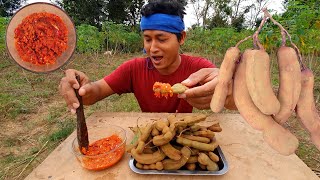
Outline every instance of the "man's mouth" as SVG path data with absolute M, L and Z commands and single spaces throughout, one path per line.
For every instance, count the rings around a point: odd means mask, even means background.
M 161 61 L 163 58 L 163 56 L 152 56 L 152 59 L 157 62 Z

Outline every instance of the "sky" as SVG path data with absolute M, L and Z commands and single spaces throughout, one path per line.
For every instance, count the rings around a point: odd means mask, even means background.
M 186 13 L 187 13 L 184 18 L 186 28 L 188 28 L 192 25 L 196 23 L 196 19 L 194 15 L 192 6 L 188 5 L 187 4 Z M 283 12 L 283 7 L 281 3 L 283 1 L 275 0 L 269 0 L 268 5 L 267 3 L 267 8 L 270 9 L 274 9 L 275 11 L 275 12 L 279 13 Z M 50 0 L 27 0 L 27 4 L 35 2 L 50 2 Z
M 268 10 L 273 9 L 274 11 L 275 12 L 270 12 L 270 14 L 277 13 L 282 13 L 284 10 L 282 3 L 284 1 L 280 0 L 269 0 L 266 6 Z M 192 5 L 188 4 L 186 9 L 186 13 L 187 13 L 184 18 L 185 23 L 186 27 L 192 27 L 190 26 L 196 23 L 196 19 L 194 13 L 194 9 L 193 11 Z M 250 3 L 250 1 L 248 1 L 246 2 Z M 261 14 L 262 16 L 262 13 Z

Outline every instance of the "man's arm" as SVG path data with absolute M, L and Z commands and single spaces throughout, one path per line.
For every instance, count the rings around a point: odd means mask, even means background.
M 79 89 L 79 95 L 82 96 L 83 102 L 86 105 L 90 105 L 110 95 L 114 94 L 114 92 L 106 82 L 104 79 L 99 80 L 94 82 L 90 82 L 88 77 L 83 73 L 79 71 L 73 69 L 69 69 L 65 71 L 66 76 L 61 79 L 59 87 L 59 91 L 60 93 L 64 98 L 70 111 L 75 114 L 77 108 L 79 107 L 79 103 L 77 97 L 76 97 L 74 89 Z M 77 81 L 76 78 L 76 74 L 80 76 L 80 85 Z

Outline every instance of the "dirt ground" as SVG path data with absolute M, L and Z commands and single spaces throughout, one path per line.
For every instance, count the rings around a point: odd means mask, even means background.
M 23 179 L 49 155 L 75 128 L 75 115 L 71 115 L 65 106 L 65 103 L 62 98 L 58 93 L 56 89 L 60 79 L 63 74 L 59 72 L 50 76 L 53 79 L 40 78 L 36 79 L 37 75 L 33 75 L 27 74 L 30 80 L 34 79 L 31 83 L 31 87 L 27 86 L 29 82 L 24 81 L 12 88 L 5 84 L 13 78 L 16 83 L 25 80 L 23 72 L 13 64 L 6 64 L 0 70 L 0 79 L 4 85 L 2 87 L 2 93 L 0 96 L 3 101 L 6 97 L 6 92 L 10 92 L 13 96 L 1 110 L 5 109 L 0 116 L 1 120 L 0 127 L 0 179 Z M 297 136 L 300 142 L 299 147 L 295 153 L 320 177 L 320 153 L 310 141 L 309 135 L 303 128 L 294 113 L 291 118 L 284 126 Z M 111 97 L 85 110 L 87 116 L 96 111 L 102 110 L 115 112 L 122 111 L 139 111 L 133 96 L 124 96 L 120 97 Z M 71 67 L 82 68 L 92 76 L 99 71 L 105 74 L 105 68 L 112 67 L 117 67 L 117 64 L 109 64 L 104 67 L 105 61 L 104 57 L 92 58 L 84 57 Z M 32 100 L 19 100 L 23 96 L 31 92 L 46 91 L 38 81 L 45 82 L 52 94 L 48 93 L 49 98 L 45 97 L 48 95 L 41 95 L 44 97 L 32 96 Z M 34 106 L 31 110 L 20 108 L 17 116 L 11 117 L 7 116 L 12 109 L 24 103 Z M 110 58 L 110 62 L 120 63 L 129 57 L 121 57 L 121 61 L 114 61 Z M 319 104 L 317 100 L 317 109 L 320 109 Z M 124 108 L 124 104 L 131 104 Z M 91 69 L 86 67 L 97 67 Z M 230 113 L 239 113 L 224 111 Z M 16 77 L 22 77 L 17 79 Z

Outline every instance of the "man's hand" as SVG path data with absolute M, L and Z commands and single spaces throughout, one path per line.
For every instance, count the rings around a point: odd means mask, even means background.
M 210 108 L 210 104 L 214 90 L 218 82 L 218 78 L 219 70 L 218 68 L 204 68 L 190 75 L 187 79 L 182 82 L 181 83 L 186 86 L 189 87 L 199 84 L 201 85 L 187 90 L 183 93 L 178 95 L 179 98 L 182 98 L 186 100 L 189 104 L 198 109 L 206 109 Z
M 79 106 L 80 105 L 75 93 L 75 89 L 79 89 L 79 94 L 80 96 L 84 96 L 86 93 L 86 89 L 84 86 L 89 83 L 89 80 L 87 76 L 83 73 L 79 71 L 73 69 L 69 69 L 65 71 L 65 77 L 62 78 L 60 82 L 59 89 L 60 94 L 62 95 L 67 104 L 68 108 L 73 114 L 76 113 L 76 110 Z M 76 78 L 76 74 L 80 76 L 80 85 L 77 81 Z

